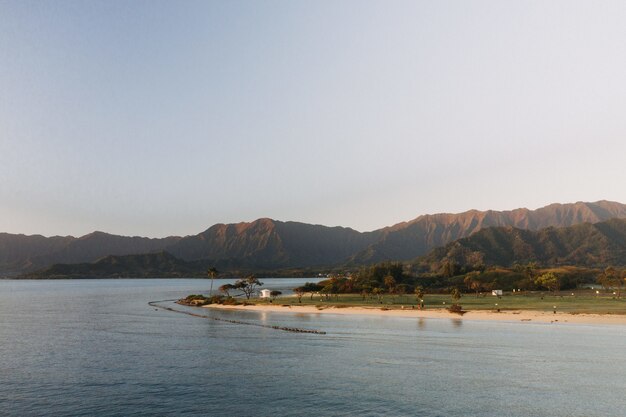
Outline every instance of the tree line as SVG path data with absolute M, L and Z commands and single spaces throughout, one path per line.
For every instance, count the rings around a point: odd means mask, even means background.
M 626 269 L 620 269 L 610 266 L 601 271 L 582 268 L 558 269 L 541 269 L 535 261 L 524 264 L 516 264 L 511 268 L 487 267 L 477 262 L 474 267 L 462 272 L 448 266 L 437 272 L 416 272 L 413 266 L 397 262 L 386 262 L 361 268 L 356 271 L 345 274 L 333 274 L 327 279 L 317 283 L 307 283 L 293 289 L 299 302 L 307 293 L 311 299 L 317 294 L 329 300 L 340 294 L 359 294 L 365 299 L 375 299 L 381 301 L 383 295 L 401 295 L 412 294 L 416 296 L 418 303 L 422 300 L 425 292 L 440 293 L 460 294 L 463 290 L 478 295 L 496 289 L 505 290 L 537 291 L 544 290 L 555 292 L 576 288 L 580 284 L 595 281 L 606 290 L 615 289 L 618 299 L 626 282 Z M 244 296 L 249 299 L 255 295 L 263 284 L 255 275 L 250 275 L 231 284 L 220 285 L 219 290 L 225 297 Z M 207 272 L 212 281 L 219 274 L 212 268 Z M 272 297 L 279 296 L 279 292 L 273 291 Z
M 576 289 L 579 284 L 600 283 L 606 290 L 615 289 L 617 297 L 621 297 L 621 291 L 626 282 L 626 269 L 620 270 L 610 266 L 601 271 L 582 268 L 556 269 L 542 269 L 534 262 L 523 264 L 517 264 L 512 268 L 487 267 L 481 266 L 460 272 L 446 268 L 438 273 L 426 272 L 418 273 L 412 272 L 410 266 L 399 263 L 387 262 L 363 268 L 349 274 L 336 274 L 318 283 L 308 283 L 293 290 L 300 301 L 306 293 L 312 298 L 314 294 L 319 294 L 327 300 L 339 294 L 361 294 L 364 300 L 368 298 L 376 298 L 380 300 L 383 295 L 392 295 L 419 294 L 418 299 L 423 298 L 424 291 L 435 293 L 446 293 L 455 294 L 455 291 L 479 294 L 497 289 L 508 291 L 516 290 L 523 291 L 555 291 Z

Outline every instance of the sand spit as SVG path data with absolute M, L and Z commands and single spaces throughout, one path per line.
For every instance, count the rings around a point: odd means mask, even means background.
M 626 315 L 597 314 L 550 312 L 545 311 L 509 310 L 499 312 L 486 310 L 469 311 L 463 315 L 454 314 L 442 309 L 419 310 L 409 309 L 401 309 L 385 310 L 375 307 L 345 307 L 337 308 L 333 306 L 318 307 L 314 306 L 266 305 L 240 305 L 232 306 L 215 304 L 206 306 L 203 308 L 245 310 L 250 311 L 313 314 L 358 315 L 373 315 L 383 317 L 428 318 L 439 318 L 488 321 L 498 321 L 532 323 L 550 323 L 557 324 L 561 323 L 584 324 L 617 325 L 626 325 Z

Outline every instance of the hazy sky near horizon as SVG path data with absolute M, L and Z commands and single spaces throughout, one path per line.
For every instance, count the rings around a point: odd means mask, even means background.
M 535 208 L 554 202 L 610 200 L 626 202 L 626 2 L 620 1 L 104 1 L 0 1 L 0 232 L 80 235 L 96 230 L 127 235 L 159 236 L 196 234 L 214 223 L 248 221 L 262 217 L 371 230 L 429 213 L 487 209 Z

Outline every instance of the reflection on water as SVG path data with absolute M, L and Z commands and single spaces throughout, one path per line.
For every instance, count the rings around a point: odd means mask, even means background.
M 426 327 L 426 319 L 425 319 L 421 317 L 417 319 L 417 326 L 419 330 L 424 330 Z
M 300 313 L 294 312 L 293 314 L 296 316 L 299 321 L 304 322 L 310 322 L 315 316 L 319 316 L 319 314 L 317 313 L 312 313 L 314 314 L 308 313 Z
M 268 325 L 321 329 L 326 335 L 288 333 L 271 329 L 192 317 L 152 308 L 146 304 L 151 300 L 176 299 L 203 289 L 203 280 L 93 280 L 89 281 L 0 281 L 0 414 L 11 416 L 65 415 L 115 415 L 336 416 L 523 416 L 590 417 L 626 415 L 626 400 L 618 393 L 626 390 L 626 371 L 618 365 L 626 360 L 626 332 L 624 327 L 466 321 L 459 319 L 425 319 L 262 312 L 201 310 L 206 315 Z M 300 285 L 293 282 L 277 282 L 285 287 Z

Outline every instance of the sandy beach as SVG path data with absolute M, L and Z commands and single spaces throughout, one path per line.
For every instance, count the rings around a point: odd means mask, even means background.
M 278 304 L 274 305 L 249 305 L 245 306 L 209 305 L 203 308 L 245 310 L 249 311 L 272 312 L 299 314 L 324 314 L 347 315 L 370 315 L 386 317 L 423 318 L 452 319 L 492 321 L 501 321 L 527 323 L 578 324 L 626 325 L 626 315 L 594 314 L 585 314 L 557 313 L 541 311 L 504 311 L 500 312 L 484 310 L 470 311 L 463 315 L 453 314 L 444 309 L 420 310 L 407 309 L 401 310 L 383 310 L 379 308 L 357 307 L 350 307 L 336 308 L 331 306 L 323 308 L 318 308 L 314 306 L 284 306 Z

